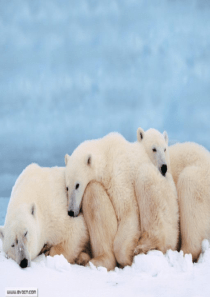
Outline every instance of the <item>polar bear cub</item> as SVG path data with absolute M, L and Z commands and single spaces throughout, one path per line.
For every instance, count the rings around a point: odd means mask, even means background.
M 68 216 L 67 211 L 67 195 L 65 183 L 65 177 L 64 168 L 52 167 L 54 168 L 44 168 L 32 163 L 24 170 L 17 180 L 13 188 L 10 201 L 8 207 L 4 227 L 0 227 L 0 236 L 3 242 L 3 249 L 7 256 L 15 260 L 21 268 L 29 267 L 32 260 L 38 255 L 45 244 L 53 247 L 50 250 L 50 255 L 63 254 L 70 263 L 81 262 L 86 262 L 90 259 L 89 255 L 83 252 L 89 241 L 89 237 L 86 225 L 82 215 L 75 219 Z
M 178 222 L 179 218 L 178 211 L 178 202 L 176 189 L 170 170 L 170 162 L 168 146 L 168 137 L 166 131 L 162 134 L 158 131 L 154 129 L 150 129 L 145 132 L 142 128 L 138 128 L 137 133 L 137 139 L 141 148 L 143 147 L 150 160 L 146 159 L 139 168 L 139 173 L 136 182 L 136 192 L 138 193 L 137 198 L 140 212 L 141 230 L 142 234 L 135 250 L 135 254 L 145 253 L 152 249 L 158 249 L 164 253 L 169 249 L 175 250 L 177 248 L 178 240 Z

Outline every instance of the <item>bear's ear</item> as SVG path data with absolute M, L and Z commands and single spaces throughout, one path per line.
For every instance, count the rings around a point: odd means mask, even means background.
M 137 130 L 137 138 L 138 142 L 141 142 L 143 140 L 144 136 L 144 131 L 140 126 Z
M 32 204 L 31 209 L 31 215 L 35 216 L 35 213 L 36 209 L 35 204 Z
M 168 135 L 166 131 L 163 132 L 163 136 L 164 138 L 166 143 L 168 144 Z
M 65 156 L 65 165 L 67 166 L 69 155 L 67 153 Z
M 92 158 L 91 154 L 88 154 L 86 158 L 86 163 L 88 166 L 92 165 Z
M 4 237 L 4 229 L 3 231 L 4 227 L 2 226 L 0 226 L 0 237 L 3 241 Z

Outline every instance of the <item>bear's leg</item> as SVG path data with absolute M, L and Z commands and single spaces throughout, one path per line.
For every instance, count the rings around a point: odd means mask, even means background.
M 176 250 L 178 238 L 178 211 L 176 190 L 174 184 L 171 190 L 168 183 L 170 182 L 165 176 L 164 178 L 152 164 L 144 164 L 139 169 L 135 185 L 136 194 L 140 212 L 141 230 L 142 234 L 134 252 L 135 256 L 140 253 L 146 253 L 150 250 L 157 249 L 165 253 L 170 248 Z M 173 214 L 170 212 L 169 203 L 169 199 L 173 199 L 173 203 L 176 207 Z M 173 215 L 173 220 L 169 217 Z
M 53 256 L 57 255 L 61 255 L 61 254 L 67 259 L 69 263 L 73 264 L 76 263 L 76 264 L 85 266 L 89 261 L 90 259 L 90 255 L 86 252 L 81 252 L 78 256 L 77 258 L 73 257 L 69 257 L 69 249 L 68 247 L 69 243 L 67 242 L 63 242 L 59 244 L 50 248 L 49 252 L 45 253 L 47 255 Z
M 81 252 L 77 259 L 75 261 L 76 264 L 86 266 L 90 260 L 91 258 L 89 254 L 90 253 L 85 252 Z
M 140 235 L 139 214 L 137 205 L 134 205 L 132 209 L 127 209 L 127 210 L 124 216 L 120 221 L 118 227 L 117 233 L 114 242 L 114 251 L 117 261 L 121 268 L 132 264 L 134 254 L 134 250 L 137 244 Z
M 137 255 L 141 253 L 145 253 L 145 255 L 148 251 L 156 249 L 159 245 L 159 239 L 154 236 L 152 236 L 147 232 L 143 232 L 140 239 L 139 240 L 137 246 L 134 251 L 134 255 Z M 166 251 L 167 250 L 163 251 L 166 252 Z
M 76 264 L 85 266 L 90 260 L 90 255 L 84 246 L 84 251 L 80 251 L 82 247 L 79 243 L 74 252 L 73 253 L 71 248 L 69 248 L 72 244 L 71 240 L 67 240 L 67 241 L 62 242 L 59 244 L 51 247 L 49 251 L 44 254 L 53 257 L 56 255 L 62 255 L 66 258 L 69 263 L 73 264 L 77 263 Z M 79 250 L 78 252 L 78 248 L 80 246 Z M 73 241 L 73 236 L 72 239 Z M 79 251 L 79 256 L 78 254 Z
M 210 180 L 209 171 L 196 166 L 191 166 L 184 169 L 180 175 L 177 184 L 178 198 L 179 202 L 180 214 L 181 245 L 181 249 L 185 253 L 192 253 L 193 262 L 197 260 L 201 251 L 201 244 L 203 239 L 209 238 L 210 234 Z
M 66 215 L 65 226 L 65 230 L 63 234 L 63 242 L 57 245 L 53 245 L 50 249 L 49 253 L 47 253 L 51 256 L 63 254 L 63 256 L 67 259 L 69 263 L 73 264 L 76 263 L 81 265 L 85 265 L 89 262 L 90 258 L 88 251 L 89 237 L 87 228 L 84 219 L 85 218 L 81 215 L 77 216 L 79 217 L 74 218 L 67 216 Z
M 114 209 L 110 200 L 104 188 L 100 183 L 96 182 L 91 182 L 87 187 L 83 198 L 82 207 L 84 217 L 89 231 L 91 247 L 93 258 L 91 261 L 95 266 L 103 266 L 107 268 L 107 270 L 111 270 L 115 268 L 116 262 L 113 250 L 113 244 L 115 235 L 117 231 L 117 221 Z
M 65 258 L 67 258 L 65 246 L 66 244 L 67 243 L 63 242 L 59 244 L 51 247 L 49 251 L 49 252 L 46 253 L 46 255 L 49 255 L 53 257 L 56 255 L 60 255 L 63 254 Z

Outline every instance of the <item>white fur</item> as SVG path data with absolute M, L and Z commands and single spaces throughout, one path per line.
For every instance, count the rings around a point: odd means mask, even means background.
M 118 222 L 118 229 L 114 241 L 114 253 L 118 263 L 122 266 L 129 265 L 132 263 L 134 249 L 140 236 L 139 213 L 135 193 L 135 182 L 136 172 L 142 159 L 142 153 L 139 149 L 139 143 L 130 143 L 123 138 L 119 133 L 111 133 L 101 139 L 96 140 L 86 141 L 76 148 L 71 156 L 66 156 L 67 160 L 66 173 L 66 185 L 69 190 L 69 209 L 77 216 L 80 210 L 81 203 L 86 186 L 92 181 L 98 181 L 103 185 L 113 205 Z M 79 184 L 79 188 L 75 189 L 77 184 Z
M 68 261 L 73 263 L 78 256 L 83 250 L 89 239 L 85 223 L 82 215 L 75 219 L 69 217 L 67 213 L 67 194 L 65 184 L 65 179 L 64 168 L 42 168 L 35 164 L 31 164 L 24 170 L 17 180 L 13 188 L 10 201 L 8 206 L 6 218 L 4 227 L 0 227 L 0 232 L 3 243 L 3 249 L 5 253 L 19 264 L 24 259 L 28 260 L 28 266 L 30 266 L 30 262 L 37 256 L 45 244 L 54 246 L 50 251 L 51 256 L 55 254 L 59 251 L 64 254 Z
M 140 150 L 144 149 L 150 160 L 142 158 L 142 163 L 139 169 L 136 182 L 136 188 L 137 197 L 140 213 L 142 235 L 136 248 L 134 253 L 146 252 L 152 249 L 158 249 L 164 252 L 169 249 L 176 249 L 178 241 L 178 205 L 176 188 L 171 174 L 167 170 L 163 175 L 162 166 L 164 165 L 170 168 L 170 160 L 168 150 L 168 139 L 166 131 L 162 134 L 158 131 L 154 129 L 150 129 L 145 132 L 142 128 L 138 128 L 137 135 Z
M 210 239 L 210 153 L 203 147 L 195 143 L 185 142 L 187 143 L 177 143 L 169 148 L 171 159 L 171 171 L 177 188 L 180 213 L 181 248 L 184 253 L 192 253 L 193 260 L 197 260 L 201 250 L 202 239 Z
M 139 127 L 137 131 L 137 138 L 138 142 L 142 143 L 145 149 L 148 156 L 149 156 L 150 160 L 159 170 L 161 173 L 161 166 L 165 164 L 165 165 L 170 166 L 170 159 L 168 153 L 168 137 L 166 132 L 164 131 L 163 135 L 158 131 L 154 129 L 149 129 L 145 133 L 143 129 Z
M 82 207 L 83 212 L 90 236 L 91 250 L 93 258 L 91 261 L 95 266 L 102 266 L 107 268 L 107 270 L 113 270 L 116 266 L 116 260 L 114 254 L 113 245 L 114 239 L 116 235 L 117 229 L 117 220 L 113 206 L 111 202 L 107 193 L 104 188 L 100 183 L 96 182 L 90 182 L 87 187 L 83 198 Z

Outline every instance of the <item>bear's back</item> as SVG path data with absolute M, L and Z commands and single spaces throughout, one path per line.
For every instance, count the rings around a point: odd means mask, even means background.
M 54 213 L 62 210 L 66 208 L 67 203 L 67 199 L 65 187 L 65 173 L 63 167 L 55 167 L 49 168 L 41 167 L 36 164 L 32 164 L 27 166 L 18 178 L 12 190 L 11 196 L 7 212 L 14 211 L 17 206 L 18 208 L 20 204 L 30 204 L 35 203 L 36 207 L 45 215 L 49 214 L 50 215 Z
M 208 150 L 207 150 L 202 146 L 196 143 L 192 142 L 186 142 L 184 143 L 177 143 L 171 146 L 169 146 L 170 162 L 171 172 L 175 180 L 176 181 L 179 175 L 182 171 L 185 168 L 189 166 L 200 166 L 208 168 L 210 165 L 210 154 Z

